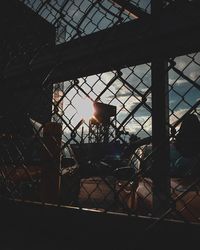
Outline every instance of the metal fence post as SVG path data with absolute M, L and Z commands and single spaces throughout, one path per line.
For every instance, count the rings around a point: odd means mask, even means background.
M 60 170 L 60 158 L 61 142 L 62 128 L 61 124 L 53 122 L 48 122 L 50 123 L 45 124 L 44 129 L 43 141 L 44 141 L 46 148 L 47 149 L 43 149 L 42 156 L 43 164 L 41 180 L 41 198 L 42 202 L 59 203 L 61 175 L 59 174 Z
M 153 159 L 153 211 L 156 216 L 158 216 L 164 212 L 168 208 L 169 204 L 170 190 L 169 165 L 169 120 L 168 107 L 169 103 L 167 91 L 168 87 L 168 79 L 167 62 L 165 59 L 159 58 L 159 53 L 156 53 L 152 61 L 152 133 Z M 151 7 L 152 13 L 154 20 L 154 30 L 156 30 L 156 16 L 158 16 L 162 8 L 163 1 L 152 0 Z

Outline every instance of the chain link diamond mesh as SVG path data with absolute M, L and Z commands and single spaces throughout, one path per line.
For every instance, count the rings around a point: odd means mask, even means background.
M 39 75 L 32 79 L 28 76 L 21 82 L 16 82 L 14 92 L 11 91 L 12 87 L 4 90 L 12 92 L 8 97 L 12 104 L 10 108 L 0 115 L 1 122 L 0 145 L 0 179 L 1 197 L 5 198 L 40 201 L 76 206 L 82 208 L 91 208 L 106 211 L 122 212 L 130 214 L 153 216 L 153 198 L 152 169 L 154 158 L 160 148 L 152 149 L 152 65 L 149 61 L 144 64 L 114 69 L 111 71 L 55 83 L 48 85 L 48 78 L 57 70 L 59 63 L 49 71 L 47 75 Z M 160 218 L 171 218 L 191 222 L 199 222 L 200 215 L 199 184 L 199 151 L 197 156 L 185 157 L 173 151 L 176 137 L 179 133 L 181 125 L 187 114 L 195 114 L 200 120 L 200 53 L 190 54 L 168 59 L 168 90 L 166 94 L 169 98 L 169 116 L 170 168 L 178 168 L 178 174 L 174 172 L 170 178 L 170 194 L 169 205 Z M 142 13 L 151 14 L 151 1 L 127 1 L 129 5 L 120 5 L 121 1 L 104 0 L 100 1 L 85 0 L 81 1 L 39 0 L 31 1 L 25 0 L 20 2 L 27 6 L 54 27 L 56 31 L 56 45 L 71 41 L 140 18 L 130 12 L 130 5 Z M 43 53 L 44 48 L 53 46 L 45 39 L 40 43 L 20 40 L 7 44 L 3 69 L 22 61 L 28 70 L 36 58 Z M 97 119 L 90 120 L 94 113 L 94 102 L 101 113 Z M 164 7 L 170 6 L 175 1 L 165 1 Z M 38 82 L 32 88 L 28 85 L 34 82 Z M 11 111 L 16 102 L 16 111 Z

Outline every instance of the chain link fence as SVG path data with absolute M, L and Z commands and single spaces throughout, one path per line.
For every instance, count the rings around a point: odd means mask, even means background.
M 160 196 L 156 197 L 154 164 L 156 155 L 163 149 L 163 138 L 160 138 L 160 145 L 152 146 L 153 137 L 152 130 L 152 116 L 154 112 L 152 100 L 152 78 L 153 62 L 149 61 L 134 66 L 118 67 L 111 70 L 81 77 L 78 72 L 75 78 L 49 83 L 49 79 L 59 71 L 61 53 L 57 53 L 56 66 L 50 66 L 50 70 L 32 75 L 32 66 L 37 58 L 58 46 L 63 46 L 67 42 L 71 43 L 88 36 L 129 22 L 147 18 L 151 15 L 151 1 L 140 0 L 136 1 L 86 0 L 79 1 L 63 0 L 26 0 L 12 2 L 19 8 L 18 13 L 22 9 L 26 18 L 30 16 L 30 20 L 37 20 L 35 25 L 29 26 L 28 22 L 17 23 L 15 28 L 10 30 L 11 34 L 5 29 L 5 39 L 0 43 L 3 55 L 1 63 L 1 78 L 5 81 L 18 70 L 17 65 L 23 65 L 24 71 L 23 75 L 2 88 L 4 95 L 0 117 L 1 122 L 0 143 L 0 198 L 17 199 L 95 209 L 101 211 L 150 216 L 158 216 L 161 220 L 167 218 L 179 220 L 189 223 L 194 222 L 199 223 L 200 214 L 199 177 L 199 163 L 200 75 L 200 52 L 181 55 L 168 59 L 165 74 L 167 78 L 166 107 L 168 116 L 164 124 L 169 130 L 167 141 L 168 151 L 168 168 L 166 176 L 169 184 L 163 195 L 165 203 L 161 210 L 156 209 L 155 203 L 159 202 Z M 163 1 L 163 9 L 174 5 L 177 1 Z M 192 122 L 188 126 L 184 124 L 190 117 Z M 7 7 L 8 14 L 13 6 L 9 3 Z M 74 61 L 79 52 L 73 51 Z M 98 43 L 100 47 L 104 45 L 104 39 Z M 11 17 L 10 26 L 14 24 L 14 17 Z M 159 173 L 163 179 L 162 169 Z M 186 137 L 180 137 L 186 132 Z M 92 54 L 95 58 L 95 50 Z

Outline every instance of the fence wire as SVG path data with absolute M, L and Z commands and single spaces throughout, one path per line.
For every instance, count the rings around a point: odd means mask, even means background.
M 139 215 L 153 216 L 159 212 L 154 210 L 153 203 L 154 198 L 152 181 L 154 156 L 159 152 L 159 148 L 152 149 L 152 75 L 152 64 L 148 62 L 144 64 L 118 69 L 111 71 L 55 83 L 53 85 L 46 83 L 49 76 L 54 74 L 59 65 L 54 68 L 46 75 L 39 75 L 31 79 L 28 75 L 21 81 L 16 82 L 15 87 L 5 87 L 5 99 L 7 107 L 0 115 L 1 124 L 0 139 L 0 192 L 1 198 L 17 199 L 55 203 L 93 209 Z M 169 59 L 168 64 L 168 90 L 166 94 L 169 98 L 168 114 L 169 120 L 165 122 L 169 127 L 170 163 L 170 197 L 167 197 L 168 205 L 160 215 L 160 219 L 171 218 L 188 222 L 199 222 L 200 215 L 199 170 L 199 128 L 189 127 L 189 137 L 197 138 L 192 141 L 194 148 L 186 149 L 186 155 L 177 145 L 177 138 L 181 131 L 181 126 L 190 113 L 200 121 L 200 55 L 199 52 Z M 133 21 L 151 13 L 151 0 L 126 1 L 123 6 L 122 1 L 101 0 L 63 1 L 49 0 L 45 1 L 39 0 L 31 1 L 19 1 L 23 6 L 27 6 L 41 17 L 41 23 L 45 19 L 48 25 L 55 28 L 56 33 L 55 40 L 56 44 L 68 42 L 126 22 Z M 25 68 L 29 69 L 36 57 L 41 54 L 49 42 L 53 44 L 53 34 L 49 37 L 36 41 L 20 39 L 4 41 L 2 47 L 6 51 L 1 73 L 7 67 L 22 61 Z M 165 1 L 163 8 L 172 5 L 174 1 Z M 132 9 L 137 14 L 133 16 Z M 186 142 L 181 142 L 182 147 Z

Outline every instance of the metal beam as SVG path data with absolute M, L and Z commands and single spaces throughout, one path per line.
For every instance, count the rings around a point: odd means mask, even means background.
M 134 17 L 139 18 L 144 18 L 149 17 L 149 14 L 140 8 L 130 3 L 129 1 L 125 0 L 112 0 L 112 2 L 123 8 L 127 11 L 131 13 Z
M 160 58 L 155 54 L 152 59 L 151 69 L 152 87 L 152 146 L 153 152 L 152 171 L 153 175 L 152 176 L 153 184 L 152 188 L 153 194 L 153 210 L 154 216 L 159 216 L 163 214 L 169 207 L 170 195 L 170 162 L 169 129 L 169 110 L 168 81 L 169 83 L 168 74 L 168 62 L 166 59 Z M 158 23 L 155 21 L 162 11 L 163 5 L 163 0 L 158 1 L 156 0 L 151 0 L 151 7 L 153 18 L 154 16 L 153 32 L 157 33 L 157 27 Z M 163 50 L 165 49 L 163 46 Z
M 153 207 L 154 215 L 160 215 L 164 212 L 169 208 L 170 186 L 170 164 L 169 157 L 170 153 L 169 142 L 169 110 L 168 87 L 168 65 L 167 61 L 155 58 L 152 62 L 152 136 L 153 160 L 153 164 L 152 168 L 153 174 L 152 178 L 153 182 Z
M 61 81 L 68 80 L 121 68 L 140 64 L 150 62 L 156 57 L 164 59 L 198 51 L 200 50 L 200 38 L 199 34 L 200 26 L 200 9 L 199 4 L 188 3 L 184 8 L 178 9 L 173 6 L 173 8 L 165 8 L 161 15 L 155 18 L 139 19 L 102 31 L 80 38 L 64 44 L 59 45 L 51 49 L 45 49 L 35 57 L 30 66 L 25 63 L 15 65 L 11 65 L 4 70 L 4 84 L 8 86 L 10 82 L 13 84 L 16 80 L 26 76 L 30 78 L 35 75 L 44 76 L 48 76 L 45 83 L 53 83 Z M 157 24 L 156 30 L 153 31 L 153 24 L 155 21 Z

